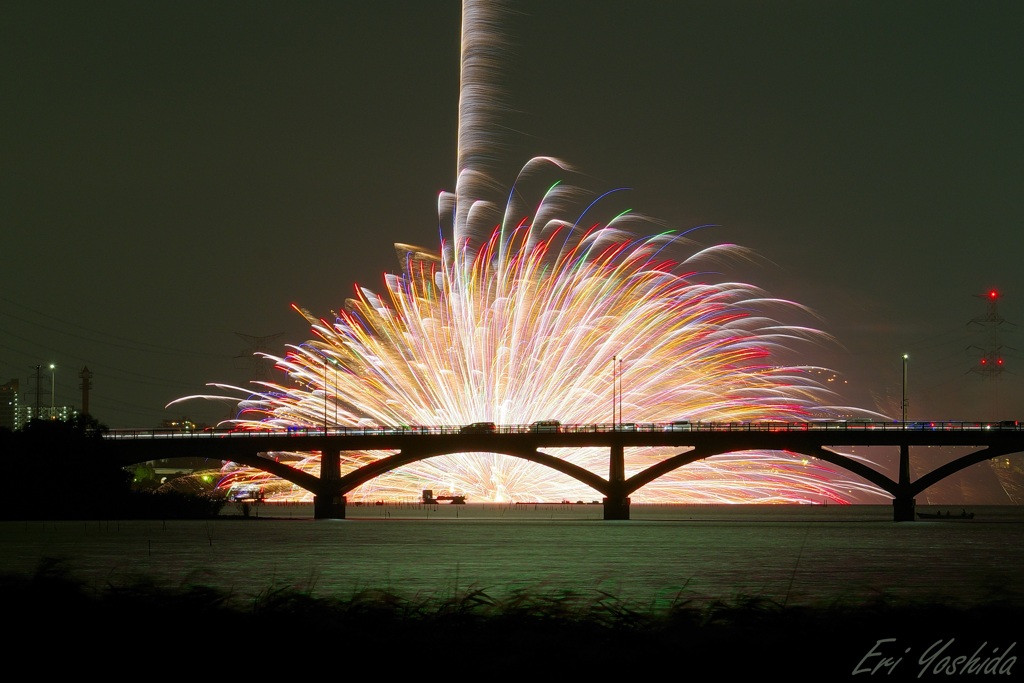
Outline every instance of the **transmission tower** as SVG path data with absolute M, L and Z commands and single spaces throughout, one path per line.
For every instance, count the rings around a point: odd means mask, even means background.
M 254 381 L 266 381 L 271 379 L 271 371 L 273 367 L 273 363 L 260 355 L 271 351 L 270 344 L 281 337 L 283 333 L 260 337 L 236 333 L 241 338 L 249 343 L 249 347 L 236 356 L 236 367 L 241 367 L 248 370 L 250 379 Z
M 1002 325 L 1007 322 L 998 312 L 998 300 L 1000 296 L 996 290 L 991 290 L 984 295 L 974 295 L 987 300 L 987 311 L 985 315 L 973 318 L 969 323 L 980 325 L 985 329 L 985 346 L 972 345 L 967 348 L 980 352 L 980 357 L 970 371 L 981 375 L 989 379 L 997 379 L 1005 370 L 1003 354 L 1003 346 L 1000 333 Z

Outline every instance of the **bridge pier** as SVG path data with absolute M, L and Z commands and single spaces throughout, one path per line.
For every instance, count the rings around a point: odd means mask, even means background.
M 326 496 L 320 495 L 314 495 L 314 519 L 346 519 L 346 500 L 345 496 L 339 495 Z
M 903 442 L 900 446 L 900 454 L 898 478 L 898 493 L 894 498 L 893 503 L 894 521 L 915 521 L 915 514 L 916 500 L 912 495 L 908 495 L 911 484 L 911 474 L 909 444 Z
M 625 477 L 624 452 L 624 446 L 620 443 L 611 445 L 610 451 L 609 474 L 610 491 L 608 496 L 603 499 L 605 520 L 629 520 L 630 498 L 623 493 Z
M 320 489 L 329 493 L 318 493 L 314 495 L 314 519 L 346 519 L 346 498 L 339 492 L 333 491 L 327 486 Z M 340 477 L 340 448 L 324 448 L 321 452 L 321 463 L 320 480 L 325 483 L 336 482 Z
M 893 505 L 894 521 L 898 522 L 903 521 L 915 521 L 916 499 L 912 497 L 898 497 L 893 499 Z
M 604 520 L 630 520 L 630 497 L 616 496 L 614 497 L 606 497 L 603 499 L 604 511 Z

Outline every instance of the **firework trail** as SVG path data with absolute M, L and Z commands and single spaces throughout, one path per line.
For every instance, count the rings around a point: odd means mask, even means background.
M 288 382 L 254 382 L 255 390 L 216 384 L 225 394 L 203 397 L 238 401 L 237 428 L 260 429 L 295 426 L 460 425 L 481 421 L 515 425 L 554 418 L 567 425 L 613 422 L 614 381 L 620 381 L 621 419 L 627 422 L 801 420 L 851 415 L 851 409 L 838 406 L 823 380 L 825 369 L 785 363 L 801 347 L 831 342 L 816 328 L 785 321 L 812 317 L 802 305 L 769 297 L 753 284 L 711 280 L 722 265 L 749 255 L 737 245 L 698 246 L 690 234 L 650 229 L 652 223 L 629 211 L 604 214 L 613 192 L 594 198 L 558 180 L 572 170 L 556 158 L 536 158 L 526 164 L 502 202 L 487 201 L 496 186 L 486 171 L 492 141 L 488 119 L 498 95 L 490 84 L 497 61 L 496 16 L 488 4 L 465 2 L 456 191 L 438 197 L 441 246 L 435 250 L 398 244 L 401 272 L 385 276 L 383 294 L 362 287 L 330 321 L 295 307 L 310 323 L 314 338 L 273 359 Z M 815 460 L 807 461 L 786 453 L 740 453 L 693 463 L 633 493 L 633 502 L 841 502 L 882 493 Z M 434 457 L 379 477 L 349 494 L 350 500 L 416 499 L 424 488 L 463 494 L 476 501 L 592 500 L 596 492 L 569 477 L 521 459 L 485 452 Z M 231 466 L 221 485 L 259 484 L 277 499 L 312 499 L 310 494 L 259 471 Z M 552 449 L 548 452 L 603 476 L 609 467 L 607 449 Z M 627 477 L 678 450 L 627 449 Z M 318 454 L 288 453 L 277 456 L 315 474 L 319 471 Z M 342 453 L 343 473 L 388 453 Z

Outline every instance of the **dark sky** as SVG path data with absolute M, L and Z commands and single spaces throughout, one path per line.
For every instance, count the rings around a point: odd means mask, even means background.
M 0 383 L 18 378 L 29 402 L 35 401 L 35 365 L 43 365 L 42 402 L 49 403 L 49 363 L 56 363 L 56 403 L 81 405 L 80 369 L 93 371 L 90 412 L 111 427 L 154 427 L 167 417 L 212 421 L 225 416 L 224 405 L 199 403 L 163 409 L 174 398 L 207 391 L 206 382 L 247 383 L 249 349 L 263 337 L 275 354 L 312 336 L 291 303 L 328 317 L 360 284 L 380 291 L 383 273 L 398 269 L 393 243 L 438 245 L 437 192 L 454 189 L 461 5 L 452 1 L 204 1 L 148 2 L 13 0 L 0 4 L 0 218 L 3 228 L 0 285 Z M 623 205 L 680 229 L 714 223 L 702 240 L 742 244 L 765 259 L 742 272 L 742 279 L 813 308 L 840 344 L 807 361 L 836 368 L 848 382 L 848 403 L 899 415 L 903 353 L 909 353 L 907 387 L 911 419 L 1023 419 L 1024 227 L 1024 3 L 1014 2 L 827 2 L 530 0 L 513 4 L 503 78 L 507 102 L 499 180 L 508 184 L 530 156 L 549 155 L 568 160 L 602 190 L 629 186 Z M 984 349 L 999 346 L 1006 369 L 995 378 L 972 372 Z M 998 288 L 1000 325 L 973 323 L 990 312 L 983 293 Z

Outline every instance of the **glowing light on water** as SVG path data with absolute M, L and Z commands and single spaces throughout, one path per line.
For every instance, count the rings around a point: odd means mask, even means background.
M 484 197 L 493 184 L 484 172 L 481 149 L 489 143 L 485 125 L 494 94 L 484 84 L 493 65 L 487 42 L 488 19 L 484 5 L 464 5 L 462 96 L 460 102 L 459 170 L 455 193 L 441 193 L 437 206 L 444 237 L 437 249 L 397 245 L 402 260 L 400 272 L 385 276 L 382 293 L 363 287 L 327 320 L 296 306 L 312 327 L 313 338 L 272 359 L 282 373 L 282 382 L 254 382 L 251 388 L 215 385 L 240 406 L 235 425 L 244 429 L 376 425 L 459 425 L 482 421 L 513 425 L 554 418 L 566 424 L 609 423 L 620 403 L 623 422 L 783 420 L 789 422 L 857 413 L 833 404 L 836 397 L 819 378 L 825 369 L 786 361 L 831 340 L 822 331 L 793 321 L 814 318 L 796 302 L 772 298 L 756 286 L 715 275 L 725 265 L 747 262 L 748 252 L 733 244 L 701 246 L 693 239 L 699 231 L 652 230 L 653 223 L 628 210 L 608 213 L 614 192 L 595 198 L 559 181 L 572 170 L 556 158 L 536 158 L 527 163 L 501 203 Z M 741 453 L 693 463 L 645 487 L 631 496 L 635 502 L 840 502 L 881 493 L 815 461 L 806 462 L 785 453 Z M 380 477 L 349 494 L 350 500 L 416 499 L 425 488 L 468 495 L 470 501 L 593 500 L 594 490 L 545 467 L 507 456 L 474 452 L 435 457 Z M 310 494 L 259 471 L 232 467 L 221 486 L 263 485 L 271 499 L 309 499 Z M 547 452 L 606 476 L 609 456 L 606 449 L 554 449 Z M 627 477 L 677 451 L 649 449 L 626 452 Z M 342 473 L 386 454 L 342 452 Z M 314 474 L 320 470 L 317 454 L 277 454 Z

